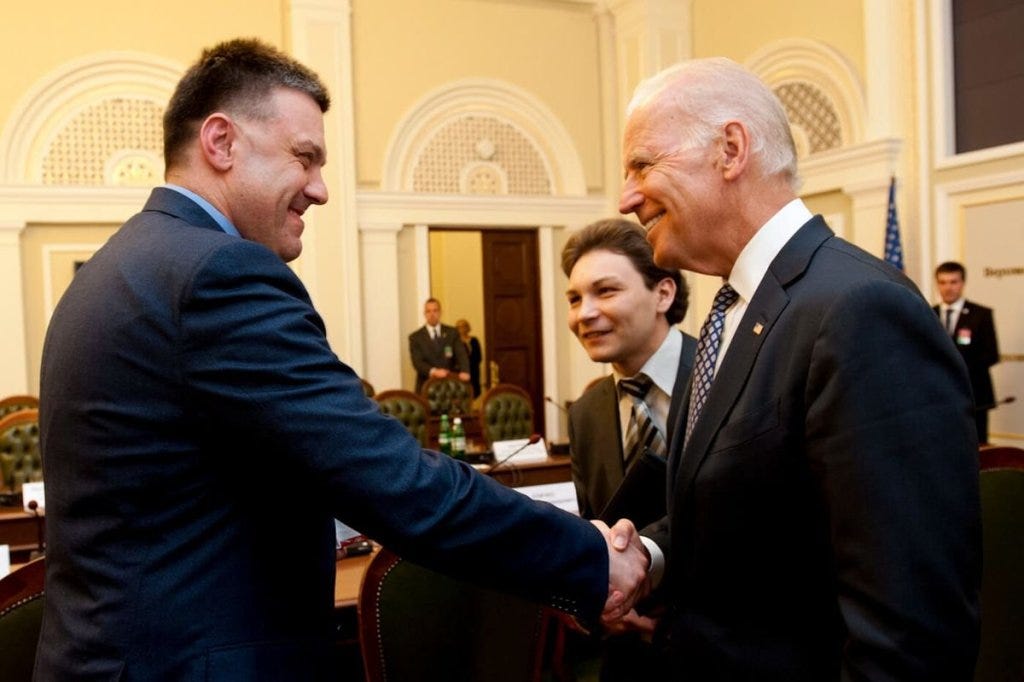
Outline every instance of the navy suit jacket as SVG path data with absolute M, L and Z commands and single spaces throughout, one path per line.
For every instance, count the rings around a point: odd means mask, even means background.
M 980 532 L 976 444 L 967 376 L 952 345 L 914 285 L 896 270 L 841 239 L 837 239 L 818 215 L 801 228 L 774 259 L 739 324 L 687 446 L 683 449 L 689 392 L 685 392 L 671 448 L 667 519 L 645 530 L 666 552 L 665 597 L 670 605 L 671 643 L 680 679 L 822 681 L 831 680 L 971 680 L 977 651 Z
M 982 408 L 992 407 L 995 402 L 995 395 L 989 369 L 999 361 L 999 353 L 992 309 L 968 300 L 964 304 L 956 323 L 953 338 L 957 348 L 967 367 L 974 395 L 976 405 Z M 941 319 L 940 306 L 936 305 L 932 308 Z
M 607 598 L 607 548 L 593 525 L 482 477 L 467 465 L 422 449 L 409 433 L 364 396 L 358 377 L 330 351 L 321 321 L 296 275 L 266 247 L 223 233 L 198 204 L 163 187 L 79 271 L 53 314 L 43 352 L 40 419 L 47 488 L 47 594 L 35 679 L 154 680 L 275 680 L 338 679 L 331 667 L 335 516 L 418 563 L 466 578 L 486 580 L 536 600 L 553 602 L 594 620 Z
M 608 375 L 589 389 L 570 407 L 568 424 L 573 477 L 581 516 L 588 519 L 599 518 L 624 479 L 625 469 L 618 399 L 614 378 Z M 693 365 L 696 339 L 677 330 L 684 338 L 667 420 L 666 442 L 671 436 L 671 430 Z M 659 495 L 661 490 L 652 490 L 651 495 Z

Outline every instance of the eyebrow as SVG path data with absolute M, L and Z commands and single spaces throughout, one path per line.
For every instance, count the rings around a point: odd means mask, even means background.
M 616 285 L 620 284 L 622 282 L 617 276 L 607 275 L 598 278 L 587 283 L 582 289 L 587 289 L 609 284 Z M 570 288 L 565 291 L 567 295 L 575 293 L 578 293 L 579 289 L 575 288 Z
M 314 161 L 323 167 L 327 163 L 326 152 L 323 147 L 311 140 L 302 140 L 297 142 L 293 145 L 293 149 L 296 154 L 303 155 L 308 155 L 312 156 Z

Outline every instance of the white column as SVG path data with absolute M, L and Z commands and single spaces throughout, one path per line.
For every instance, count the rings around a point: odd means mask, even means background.
M 329 162 L 323 171 L 329 194 L 329 203 L 324 207 L 315 207 L 306 214 L 305 255 L 295 263 L 296 270 L 302 278 L 327 326 L 328 339 L 337 354 L 358 371 L 362 371 L 364 339 L 361 323 L 362 287 L 355 194 L 356 176 L 352 73 L 351 8 L 349 0 L 290 0 L 291 51 L 295 57 L 318 73 L 330 92 L 332 104 L 324 119 Z
M 841 190 L 851 198 L 852 225 L 846 238 L 880 259 L 884 255 L 885 231 L 887 217 L 889 177 L 844 185 Z
M 26 343 L 26 331 L 20 237 L 26 223 L 18 221 L 0 221 L 0 293 L 0 317 L 4 322 L 4 330 L 0 337 L 0 396 L 28 393 L 28 363 Z
M 379 390 L 400 387 L 402 383 L 402 366 L 405 361 L 400 310 L 399 270 L 397 238 L 403 226 L 399 223 L 389 224 L 360 224 L 362 268 L 364 274 L 363 305 L 363 331 L 367 340 L 363 376 Z
M 692 55 L 692 0 L 608 0 L 608 8 L 614 16 L 617 54 L 617 88 L 619 95 L 619 112 L 623 111 L 638 81 Z
M 538 231 L 538 240 L 540 283 L 541 331 L 543 342 L 543 388 L 545 396 L 551 396 L 558 402 L 559 386 L 558 357 L 555 340 L 557 336 L 557 324 L 555 280 L 559 267 L 554 249 L 555 232 L 553 226 L 539 226 Z M 545 435 L 549 442 L 566 440 L 567 436 L 563 424 L 563 415 L 558 408 L 545 400 L 544 404 L 546 431 Z

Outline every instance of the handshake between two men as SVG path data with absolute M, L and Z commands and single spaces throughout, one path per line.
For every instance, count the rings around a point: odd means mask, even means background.
M 631 629 L 640 630 L 653 630 L 653 621 L 638 615 L 634 608 L 637 602 L 650 592 L 649 568 L 651 563 L 650 554 L 641 541 L 638 531 L 629 519 L 621 519 L 609 528 L 603 521 L 591 520 L 604 537 L 609 549 L 609 592 L 601 617 L 601 624 L 610 632 L 620 632 Z

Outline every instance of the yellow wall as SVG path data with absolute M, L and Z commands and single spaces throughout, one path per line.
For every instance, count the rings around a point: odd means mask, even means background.
M 0 63 L 5 65 L 3 77 L 0 81 L 0 126 L 7 122 L 16 103 L 31 86 L 52 71 L 77 58 L 99 52 L 125 50 L 158 55 L 186 66 L 197 58 L 202 47 L 232 37 L 255 36 L 281 47 L 286 31 L 282 0 L 180 0 L 174 3 L 163 0 L 91 0 L 87 2 L 63 1 L 47 2 L 45 9 L 31 2 L 5 2 L 0 23 Z
M 405 115 L 430 91 L 461 78 L 484 78 L 505 80 L 539 98 L 566 127 L 580 156 L 588 189 L 601 188 L 602 180 L 599 61 L 596 20 L 591 5 L 567 3 L 472 2 L 465 0 L 353 0 L 352 24 L 355 115 L 357 135 L 357 174 L 359 186 L 377 188 L 383 174 L 382 166 L 388 142 Z
M 859 73 L 864 73 L 864 40 L 863 3 L 859 1 L 827 2 L 767 2 L 763 0 L 732 0 L 728 3 L 717 0 L 694 0 L 692 13 L 693 25 L 693 52 L 695 57 L 724 56 L 743 62 L 761 47 L 778 40 L 797 38 L 820 40 L 839 50 L 850 60 Z

